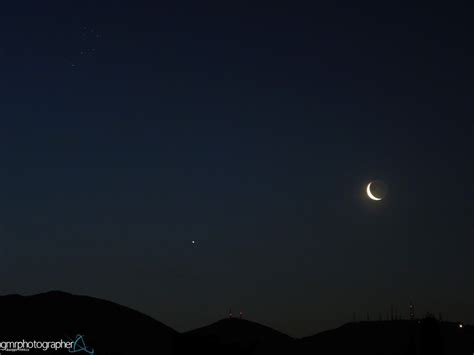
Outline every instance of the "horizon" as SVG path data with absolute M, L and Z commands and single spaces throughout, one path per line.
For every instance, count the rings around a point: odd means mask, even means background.
M 393 322 L 406 321 L 419 323 L 421 320 L 431 318 L 435 319 L 440 323 L 447 323 L 452 324 L 457 327 L 474 327 L 474 324 L 470 324 L 461 319 L 454 320 L 442 318 L 442 313 L 426 312 L 420 315 L 414 314 L 413 319 L 409 314 L 405 315 L 401 313 L 394 313 L 392 314 L 386 313 L 384 318 L 380 312 L 373 317 L 369 317 L 369 319 L 363 318 L 371 315 L 367 313 L 360 318 L 349 320 L 331 328 L 324 329 L 313 332 L 311 334 L 297 335 L 292 335 L 269 324 L 264 321 L 247 318 L 244 314 L 239 312 L 235 314 L 227 314 L 227 316 L 217 316 L 214 321 L 189 329 L 180 330 L 173 327 L 161 319 L 134 308 L 128 306 L 111 300 L 99 298 L 88 294 L 76 294 L 61 290 L 50 290 L 44 292 L 32 294 L 0 294 L 0 297 L 18 296 L 23 297 L 33 297 L 43 295 L 54 294 L 65 295 L 75 297 L 83 297 L 107 302 L 116 305 L 125 307 L 148 317 L 160 323 L 181 334 L 184 334 L 210 326 L 225 320 L 242 320 L 269 328 L 294 339 L 302 339 L 328 331 L 337 329 L 350 324 L 367 323 Z

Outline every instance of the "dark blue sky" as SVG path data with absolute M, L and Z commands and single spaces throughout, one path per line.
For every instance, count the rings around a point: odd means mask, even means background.
M 142 1 L 20 1 L 0 6 L 0 152 L 1 266 L 2 293 L 28 293 L 57 289 L 101 297 L 132 306 L 182 331 L 225 317 L 228 308 L 241 309 L 250 318 L 294 335 L 307 335 L 350 320 L 354 311 L 362 317 L 384 315 L 393 303 L 406 315 L 411 300 L 420 312 L 443 312 L 444 318 L 474 322 L 473 201 L 473 43 L 472 8 L 425 8 L 384 3 L 310 5 L 202 4 L 161 5 Z M 363 190 L 371 179 L 383 179 L 390 192 L 380 204 L 368 200 Z

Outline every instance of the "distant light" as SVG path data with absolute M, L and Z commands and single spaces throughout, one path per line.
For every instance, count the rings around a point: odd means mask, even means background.
M 195 244 L 195 242 L 196 241 L 192 240 L 192 244 Z
M 463 324 L 459 324 L 459 328 L 463 328 Z

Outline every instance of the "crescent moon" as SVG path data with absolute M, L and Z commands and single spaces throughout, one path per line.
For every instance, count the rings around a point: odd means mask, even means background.
M 370 187 L 372 183 L 371 181 L 367 186 L 366 192 L 367 190 L 367 195 L 368 195 L 370 199 L 377 201 L 382 200 L 382 198 L 378 198 L 371 193 Z

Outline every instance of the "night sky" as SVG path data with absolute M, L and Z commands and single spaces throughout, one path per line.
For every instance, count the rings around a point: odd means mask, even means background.
M 474 44 L 473 8 L 402 6 L 396 2 L 356 3 L 329 2 L 325 5 L 263 4 L 221 1 L 220 5 L 197 1 L 177 4 L 154 1 L 11 1 L 0 5 L 0 211 L 0 294 L 31 294 L 56 289 L 108 299 L 140 310 L 180 331 L 189 330 L 226 316 L 229 308 L 251 319 L 298 337 L 350 322 L 354 311 L 359 319 L 385 317 L 392 304 L 407 318 L 409 301 L 415 304 L 417 315 L 442 312 L 444 319 L 474 322 L 473 144 Z M 364 192 L 368 182 L 377 178 L 388 185 L 388 194 L 381 202 L 371 201 Z

